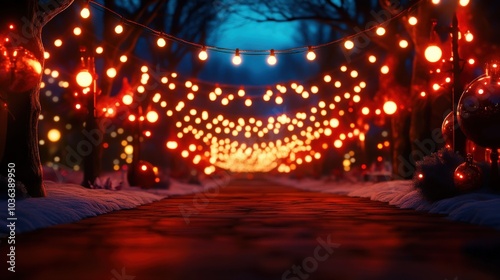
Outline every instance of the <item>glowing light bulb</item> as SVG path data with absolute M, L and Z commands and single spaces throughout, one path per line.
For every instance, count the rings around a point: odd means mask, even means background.
M 75 27 L 73 30 L 74 35 L 78 36 L 81 35 L 82 31 L 80 27 Z
M 275 100 L 276 104 L 280 105 L 281 104 L 283 103 L 283 98 L 281 96 L 277 96 Z
M 402 48 L 407 48 L 409 45 L 408 41 L 404 39 L 402 39 L 401 41 L 400 39 L 399 46 Z
M 471 0 L 460 0 L 459 3 L 460 5 L 464 7 L 468 5 L 470 1 Z
M 315 60 L 316 56 L 316 55 L 312 49 L 312 47 L 309 47 L 309 49 L 306 57 L 307 57 L 308 60 L 311 61 Z
M 383 110 L 387 115 L 391 115 L 395 113 L 396 113 L 397 109 L 397 104 L 393 101 L 386 101 L 383 106 Z
M 439 4 L 440 2 L 440 0 L 432 0 L 431 2 L 434 4 Z
M 232 63 L 235 65 L 240 65 L 242 63 L 242 59 L 240 55 L 239 49 L 236 49 L 235 54 L 232 59 Z
M 146 118 L 150 123 L 154 123 L 158 120 L 159 116 L 157 112 L 155 111 L 151 111 L 147 113 Z
M 203 61 L 204 61 L 208 59 L 208 54 L 205 47 L 204 46 L 200 52 L 199 51 L 198 58 Z
M 467 31 L 465 34 L 465 39 L 468 43 L 469 42 L 473 41 L 474 36 L 473 35 L 470 31 Z
M 133 102 L 133 97 L 131 95 L 127 94 L 122 97 L 122 102 L 126 105 L 131 105 Z
M 61 132 L 59 130 L 55 129 L 50 129 L 47 135 L 48 140 L 52 142 L 56 142 L 60 140 L 61 136 Z
M 277 61 L 274 50 L 271 50 L 270 52 L 270 56 L 268 57 L 267 62 L 270 65 L 274 65 L 278 62 Z
M 161 48 L 166 46 L 166 40 L 163 38 L 159 38 L 158 37 L 157 42 L 158 47 L 162 47 Z
M 123 26 L 120 24 L 116 25 L 116 26 L 114 30 L 116 34 L 121 34 L 123 31 Z
M 77 74 L 76 79 L 78 85 L 85 88 L 85 87 L 89 87 L 92 84 L 93 80 L 92 74 L 87 70 L 82 70 Z
M 62 45 L 62 40 L 61 39 L 57 39 L 54 41 L 54 45 L 57 47 L 61 47 Z
M 408 23 L 413 26 L 417 24 L 418 22 L 417 18 L 413 16 L 411 16 L 410 18 L 409 16 Z
M 382 74 L 386 74 L 389 73 L 389 69 L 390 70 L 388 66 L 387 65 L 383 65 L 385 66 L 382 66 L 380 70 Z
M 88 7 L 84 7 L 81 11 L 80 13 L 81 17 L 85 19 L 89 18 L 90 14 L 90 9 L 89 11 Z
M 112 68 L 108 68 L 106 72 L 107 76 L 110 78 L 114 78 L 117 74 L 117 72 L 115 68 L 111 67 Z
M 436 45 L 431 45 L 426 48 L 425 53 L 424 52 L 425 57 L 429 62 L 434 63 L 440 60 L 442 56 L 442 52 L 440 48 Z
M 376 30 L 376 34 L 379 36 L 383 36 L 386 32 L 385 28 L 383 27 L 378 27 Z
M 353 49 L 354 47 L 354 43 L 350 40 L 346 40 L 344 43 L 344 47 L 349 50 Z

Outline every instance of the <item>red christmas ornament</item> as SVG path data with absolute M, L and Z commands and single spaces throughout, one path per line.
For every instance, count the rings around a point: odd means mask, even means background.
M 453 112 L 450 112 L 444 119 L 442 125 L 441 130 L 444 141 L 447 148 L 452 148 L 453 146 L 453 129 L 457 130 L 456 131 L 456 137 L 465 138 L 462 131 L 459 128 L 458 122 L 457 121 L 454 117 L 454 116 Z
M 473 163 L 472 155 L 468 154 L 465 162 L 460 165 L 455 169 L 454 174 L 454 182 L 455 186 L 459 191 L 463 192 L 467 192 L 475 190 L 481 187 L 482 181 L 482 174 L 481 170 L 477 165 Z
M 140 160 L 137 164 L 133 165 L 128 169 L 127 178 L 129 182 L 129 185 L 134 186 L 139 186 L 143 188 L 148 189 L 153 188 L 156 183 L 157 177 L 152 164 L 146 161 Z

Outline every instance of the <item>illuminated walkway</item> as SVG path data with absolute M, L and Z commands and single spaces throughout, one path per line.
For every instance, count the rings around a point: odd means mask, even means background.
M 204 280 L 329 279 L 500 279 L 500 232 L 476 226 L 452 222 L 438 216 L 397 209 L 386 204 L 362 199 L 307 192 L 279 186 L 263 181 L 246 181 L 240 180 L 220 189 L 220 194 L 208 194 L 206 201 L 198 195 L 172 198 L 131 210 L 125 210 L 89 219 L 73 224 L 59 226 L 17 236 L 17 262 L 15 278 L 5 278 L 6 268 L 0 274 L 0 279 L 26 279 L 145 280 L 154 279 L 185 280 Z M 2 254 L 5 258 L 6 245 L 2 244 Z

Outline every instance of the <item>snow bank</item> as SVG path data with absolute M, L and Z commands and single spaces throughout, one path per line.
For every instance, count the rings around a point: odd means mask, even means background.
M 15 206 L 16 228 L 17 233 L 25 232 L 54 225 L 75 222 L 85 218 L 95 216 L 117 210 L 124 209 L 128 209 L 159 200 L 174 195 L 183 195 L 201 192 L 210 187 L 226 185 L 229 181 L 229 176 L 218 179 L 205 179 L 201 185 L 193 185 L 172 181 L 168 189 L 156 189 L 144 190 L 139 188 L 124 186 L 122 190 L 117 191 L 102 189 L 88 189 L 73 183 L 64 183 L 49 181 L 45 181 L 46 186 L 47 196 L 43 198 L 34 198 L 18 199 Z M 5 237 L 8 233 L 7 225 L 12 221 L 7 220 L 8 216 L 7 206 L 7 200 L 0 200 L 0 237 Z
M 386 202 L 397 207 L 447 215 L 448 219 L 487 226 L 500 230 L 500 195 L 489 193 L 472 193 L 461 195 L 431 203 L 422 196 L 418 190 L 414 189 L 411 181 L 406 180 L 381 182 L 377 183 L 367 182 L 356 182 L 348 181 L 334 182 L 323 180 L 314 180 L 310 179 L 298 180 L 294 180 L 289 178 L 275 177 L 270 177 L 270 181 L 304 190 L 345 195 L 353 197 L 362 197 L 377 201 Z

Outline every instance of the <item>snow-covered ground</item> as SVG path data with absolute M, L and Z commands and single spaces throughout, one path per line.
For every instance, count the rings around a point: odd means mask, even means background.
M 304 179 L 300 180 L 291 179 L 286 177 L 269 177 L 268 179 L 276 183 L 304 190 L 345 195 L 353 197 L 362 197 L 377 201 L 387 202 L 400 208 L 405 208 L 447 215 L 449 219 L 459 221 L 488 226 L 500 230 L 500 195 L 491 193 L 472 193 L 461 195 L 431 203 L 424 199 L 418 190 L 414 189 L 411 181 L 408 180 L 390 181 L 375 183 L 371 182 L 364 182 L 342 181 L 338 182 L 323 180 Z
M 45 181 L 47 196 L 43 198 L 34 198 L 16 199 L 14 216 L 9 216 L 7 199 L 0 199 L 0 207 L 5 210 L 0 211 L 0 237 L 7 236 L 10 230 L 6 226 L 11 222 L 15 221 L 15 231 L 19 233 L 59 224 L 76 222 L 84 218 L 95 216 L 117 210 L 128 209 L 169 197 L 175 195 L 182 195 L 202 192 L 212 188 L 222 187 L 229 182 L 229 176 L 216 179 L 207 178 L 201 181 L 201 185 L 187 184 L 171 180 L 168 188 L 162 189 L 150 189 L 146 190 L 124 184 L 120 190 L 95 189 L 86 189 L 75 182 L 81 182 L 82 173 L 65 173 L 64 176 L 58 176 L 58 182 L 50 181 Z M 115 184 L 119 183 L 123 174 L 117 173 L 102 178 L 110 178 Z M 17 220 L 8 220 L 13 217 Z M 50 173 L 45 176 L 50 178 Z

